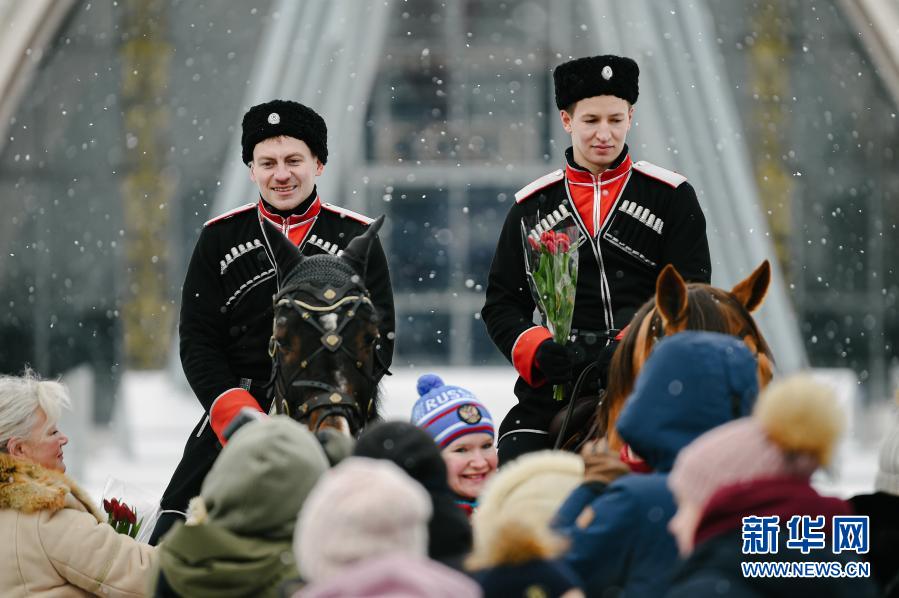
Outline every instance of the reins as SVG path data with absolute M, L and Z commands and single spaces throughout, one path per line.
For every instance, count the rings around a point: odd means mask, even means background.
M 559 450 L 564 441 L 568 426 L 574 410 L 574 405 L 588 374 L 594 369 L 598 367 L 598 363 L 594 361 L 582 370 L 573 387 L 568 406 L 558 435 L 554 445 L 554 450 Z M 601 391 L 600 402 L 603 398 L 604 391 Z

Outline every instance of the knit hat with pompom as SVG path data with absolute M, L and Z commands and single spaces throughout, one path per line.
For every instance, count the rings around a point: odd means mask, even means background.
M 411 421 L 430 435 L 441 449 L 447 446 L 459 437 L 469 434 L 480 433 L 495 435 L 494 425 L 489 411 L 469 390 L 455 386 L 445 385 L 442 379 L 434 374 L 425 374 L 418 379 L 417 386 L 419 397 L 413 408 Z
M 668 484 L 680 502 L 690 502 L 699 507 L 704 507 L 713 494 L 723 487 L 763 478 L 785 476 L 808 479 L 818 467 L 829 463 L 833 449 L 842 430 L 842 415 L 832 390 L 806 374 L 798 374 L 771 385 L 760 395 L 752 415 L 723 424 L 702 435 L 680 452 L 669 477 Z
M 432 514 L 432 503 L 427 491 L 395 464 L 387 460 L 349 457 L 323 475 L 310 493 L 297 522 L 293 544 L 298 570 L 307 582 L 316 583 L 335 577 L 345 571 L 350 565 L 389 554 L 396 554 L 422 558 L 426 557 L 428 540 L 427 526 Z

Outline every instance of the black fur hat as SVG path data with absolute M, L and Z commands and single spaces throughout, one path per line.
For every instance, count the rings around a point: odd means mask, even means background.
M 557 66 L 553 72 L 556 106 L 562 111 L 581 99 L 602 95 L 613 95 L 635 104 L 638 97 L 638 86 L 639 68 L 636 62 L 630 58 L 611 55 L 578 58 Z
M 327 129 L 324 119 L 312 109 L 295 101 L 274 100 L 251 107 L 245 114 L 242 123 L 242 158 L 245 165 L 252 161 L 255 144 L 270 138 L 285 135 L 304 141 L 313 153 L 324 165 L 327 161 Z

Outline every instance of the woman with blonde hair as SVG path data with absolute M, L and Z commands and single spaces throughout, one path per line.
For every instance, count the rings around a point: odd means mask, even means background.
M 62 409 L 71 406 L 66 388 L 58 382 L 42 380 L 29 368 L 20 376 L 0 376 L 0 533 L 6 541 L 0 542 L 0 593 L 5 597 L 44 595 L 61 596 L 97 595 L 130 597 L 143 595 L 156 554 L 155 549 L 117 532 L 109 525 L 85 492 L 72 480 L 66 476 L 63 449 L 69 440 L 56 426 Z

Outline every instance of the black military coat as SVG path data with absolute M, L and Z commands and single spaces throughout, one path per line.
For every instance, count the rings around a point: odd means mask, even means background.
M 533 357 L 537 345 L 548 337 L 548 331 L 533 321 L 535 305 L 526 275 L 521 221 L 545 216 L 564 206 L 576 222 L 580 235 L 578 279 L 572 328 L 602 332 L 624 328 L 640 305 L 654 294 L 657 276 L 666 264 L 673 264 L 687 281 L 710 282 L 711 266 L 704 216 L 693 188 L 682 175 L 646 162 L 632 163 L 626 149 L 606 173 L 593 179 L 597 199 L 602 193 L 605 184 L 613 185 L 617 193 L 608 215 L 594 236 L 573 203 L 571 186 L 576 179 L 580 185 L 586 175 L 569 159 L 566 169 L 557 170 L 534 181 L 516 193 L 516 203 L 509 211 L 500 234 L 489 275 L 482 316 L 490 336 L 499 349 L 521 374 L 514 388 L 520 404 L 510 412 L 500 429 L 500 436 L 518 429 L 543 430 L 560 407 L 551 397 L 551 386 L 532 378 Z
M 204 409 L 204 414 L 188 440 L 182 460 L 163 496 L 163 509 L 184 510 L 190 498 L 198 494 L 202 481 L 218 454 L 221 446 L 208 424 L 210 406 L 217 398 L 232 389 L 246 386 L 265 411 L 270 407 L 262 387 L 271 374 L 271 359 L 267 353 L 273 319 L 273 297 L 277 291 L 277 277 L 274 263 L 265 246 L 261 220 L 268 219 L 301 248 L 304 255 L 343 250 L 351 240 L 365 231 L 371 219 L 346 209 L 322 202 L 315 191 L 302 212 L 286 217 L 274 213 L 261 201 L 244 205 L 212 219 L 204 225 L 189 264 L 183 288 L 179 329 L 182 366 L 191 387 Z M 365 282 L 380 317 L 380 338 L 376 348 L 375 377 L 380 378 L 392 363 L 395 323 L 392 291 L 386 257 L 379 241 L 375 240 L 370 253 Z

